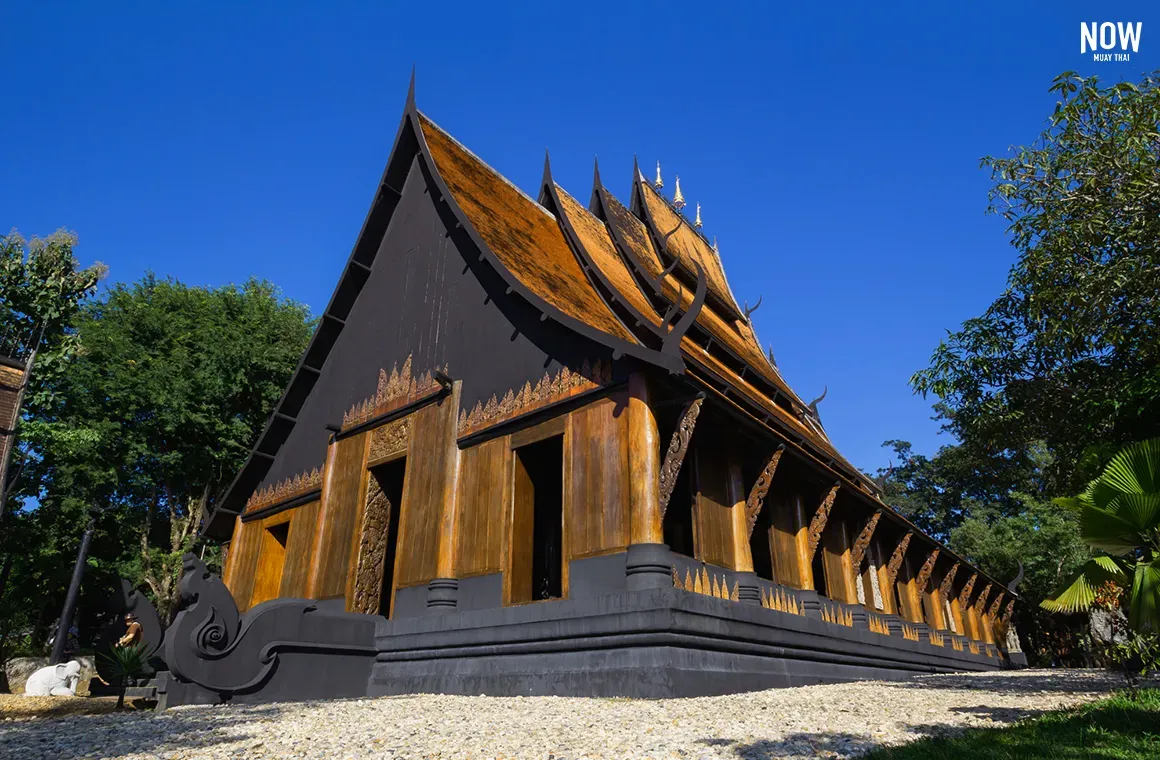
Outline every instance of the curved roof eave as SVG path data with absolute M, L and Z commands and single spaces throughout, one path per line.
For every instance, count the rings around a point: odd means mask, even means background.
M 612 350 L 614 359 L 627 355 L 672 371 L 682 371 L 683 365 L 677 368 L 669 358 L 637 342 L 630 342 L 609 334 L 566 313 L 548 302 L 519 280 L 503 263 L 475 228 L 441 175 L 438 164 L 429 147 L 419 119 L 425 118 L 411 100 L 408 105 L 407 118 L 414 120 L 414 128 L 419 144 L 419 151 L 440 194 L 436 202 L 445 204 L 479 251 L 481 256 L 500 276 L 511 291 L 517 294 L 541 313 L 541 319 L 550 319 L 579 334 Z M 427 119 L 437 130 L 437 125 Z

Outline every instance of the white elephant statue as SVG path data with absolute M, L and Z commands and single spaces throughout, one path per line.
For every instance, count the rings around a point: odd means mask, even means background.
M 80 679 L 81 665 L 78 661 L 74 660 L 65 664 L 51 665 L 35 671 L 28 679 L 25 685 L 25 696 L 74 696 Z

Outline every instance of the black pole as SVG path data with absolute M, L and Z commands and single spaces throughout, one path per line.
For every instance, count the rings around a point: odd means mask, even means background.
M 66 596 L 54 642 L 50 660 L 50 665 L 58 664 L 62 662 L 70 628 L 75 609 L 88 552 L 95 529 L 95 516 L 90 515 L 89 522 L 83 535 L 69 587 Z

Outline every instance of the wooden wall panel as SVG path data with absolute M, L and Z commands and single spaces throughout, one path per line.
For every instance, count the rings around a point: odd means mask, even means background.
M 255 573 L 260 546 L 261 530 L 260 522 L 242 523 L 239 518 L 236 526 L 231 548 L 232 558 L 230 562 L 230 581 L 227 585 L 237 604 L 240 612 L 249 609 L 251 596 L 253 591 Z
M 776 578 L 778 583 L 797 589 L 813 589 L 811 564 L 805 560 L 808 544 L 808 520 L 805 503 L 800 493 L 785 492 L 770 498 L 766 508 L 771 510 L 770 541 Z
M 443 529 L 445 501 L 456 498 L 455 485 L 459 460 L 454 443 L 457 431 L 458 394 L 451 394 L 416 411 L 413 418 L 413 432 L 407 464 L 407 473 L 400 515 L 395 574 L 395 588 L 425 584 L 437 576 L 439 563 L 439 547 Z M 454 553 L 453 541 L 447 552 Z
M 328 454 L 327 468 L 313 552 L 313 562 L 310 585 L 310 597 L 318 599 L 327 599 L 345 595 L 348 574 L 351 570 L 353 537 L 357 527 L 356 522 L 364 500 L 367 481 L 366 460 L 370 433 L 363 433 L 341 439 L 331 445 Z
M 609 397 L 570 414 L 570 455 L 566 463 L 565 531 L 568 549 L 567 560 L 626 549 L 629 543 L 630 517 L 630 481 L 627 414 L 623 398 L 620 403 Z
M 260 526 L 258 557 L 250 603 L 251 608 L 265 601 L 276 598 L 280 595 L 284 567 L 286 559 L 289 528 L 293 512 L 288 510 L 253 523 Z
M 733 511 L 728 489 L 728 459 L 720 448 L 701 445 L 692 452 L 696 493 L 694 508 L 695 556 L 703 562 L 733 569 L 735 565 L 733 547 Z
M 502 571 L 505 520 L 511 469 L 508 439 L 502 436 L 464 450 L 460 454 L 460 471 L 458 485 L 458 526 L 455 564 L 457 578 Z
M 917 590 L 917 585 L 915 577 L 916 572 L 909 556 L 904 559 L 897 581 L 897 590 L 899 602 L 901 608 L 900 615 L 912 623 L 920 623 L 924 622 L 921 602 Z
M 829 598 L 849 604 L 858 604 L 856 588 L 850 561 L 850 556 L 853 540 L 848 519 L 832 515 L 824 529 L 821 544 L 817 551 L 822 552 L 822 558 L 826 579 L 826 588 Z
M 508 560 L 504 569 L 503 588 L 503 600 L 505 604 L 518 604 L 532 601 L 532 578 L 533 548 L 532 543 L 534 504 L 534 485 L 520 457 L 512 456 L 512 497 L 506 528 L 510 535 L 507 542 Z
M 309 598 L 308 579 L 312 559 L 313 543 L 316 532 L 320 501 L 314 501 L 291 510 L 289 531 L 285 563 L 282 573 L 282 580 L 279 596 L 286 598 Z

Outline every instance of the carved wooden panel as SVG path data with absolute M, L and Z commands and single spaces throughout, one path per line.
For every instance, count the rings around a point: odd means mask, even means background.
M 991 605 L 987 613 L 989 617 L 994 618 L 997 614 L 1005 596 L 1005 592 L 1001 591 L 996 596 Z
M 703 401 L 703 398 L 696 398 L 687 404 L 682 413 L 667 450 L 659 475 L 660 507 L 662 519 L 675 487 L 678 475 L 688 450 Z
M 389 529 L 391 505 L 373 474 L 369 478 L 361 527 L 351 606 L 351 611 L 367 614 L 375 614 L 379 610 Z
M 778 448 L 770 457 L 753 487 L 746 502 L 746 514 L 747 536 L 752 537 L 753 531 L 780 460 L 784 452 L 784 448 Z
M 255 491 L 248 499 L 244 511 L 250 512 L 287 501 L 295 497 L 320 488 L 323 480 L 322 470 L 317 467 L 309 472 L 301 473 Z
M 952 593 L 954 581 L 962 563 L 956 561 L 944 577 L 940 585 L 940 593 L 943 599 L 949 600 L 953 597 Z
M 859 572 L 867 550 L 870 545 L 876 527 L 882 515 L 881 510 L 877 510 L 871 517 L 866 524 L 856 540 L 851 552 L 851 566 L 855 574 Z
M 376 428 L 371 433 L 370 447 L 368 455 L 368 466 L 372 466 L 386 460 L 406 453 L 410 443 L 413 415 L 409 415 Z
M 987 583 L 987 584 L 975 600 L 975 607 L 979 612 L 980 615 L 982 615 L 993 587 L 993 583 Z
M 920 570 L 916 582 L 916 589 L 920 594 L 925 592 L 929 584 L 930 578 L 933 572 L 940 550 L 936 547 L 927 558 Z
M 1001 621 L 1004 626 L 1007 626 L 1012 616 L 1015 605 L 1015 599 L 1010 599 L 1004 611 Z
M 598 359 L 594 364 L 585 360 L 577 371 L 564 366 L 554 376 L 547 373 L 533 387 L 529 382 L 517 391 L 509 389 L 500 400 L 493 394 L 486 404 L 478 402 L 470 411 L 461 410 L 458 421 L 458 436 L 464 437 L 481 431 L 486 428 L 515 418 L 609 384 L 612 380 L 612 364 Z
M 957 599 L 958 603 L 965 613 L 968 607 L 968 603 L 975 584 L 979 574 L 976 571 L 970 578 L 961 591 Z
M 887 565 L 887 575 L 890 587 L 893 587 L 897 580 L 905 555 L 913 534 L 909 532 L 905 534 L 896 547 Z
M 355 426 L 370 419 L 442 390 L 442 385 L 434 379 L 433 372 L 429 370 L 418 378 L 412 375 L 412 357 L 408 356 L 402 368 L 392 367 L 390 375 L 380 369 L 376 394 L 354 405 L 344 414 L 343 429 Z
M 835 483 L 831 488 L 814 515 L 808 531 L 808 550 L 809 558 L 812 559 L 820 542 L 822 534 L 829 516 L 838 491 L 840 487 L 840 483 Z

